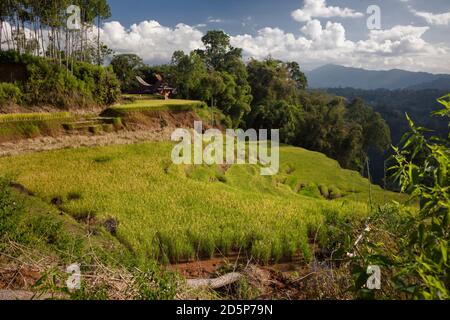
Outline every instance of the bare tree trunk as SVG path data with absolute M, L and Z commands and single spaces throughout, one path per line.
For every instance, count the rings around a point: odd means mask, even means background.
M 2 43 L 3 37 L 2 39 L 3 31 L 3 19 L 0 19 L 0 51 L 2 51 Z
M 100 14 L 98 17 L 97 34 L 98 32 L 97 37 L 98 53 L 97 60 L 98 58 L 98 63 L 99 67 L 101 64 L 101 60 L 100 62 L 101 57 L 101 53 L 100 36 Z
M 39 29 L 40 29 L 40 33 L 42 48 L 43 56 L 45 56 L 45 49 L 46 51 L 44 40 L 44 36 L 43 31 L 42 24 L 40 24 Z
M 218 289 L 223 287 L 234 283 L 240 281 L 238 280 L 242 279 L 242 274 L 238 273 L 232 273 L 213 279 L 191 279 L 187 280 L 187 285 L 190 287 L 195 288 Z

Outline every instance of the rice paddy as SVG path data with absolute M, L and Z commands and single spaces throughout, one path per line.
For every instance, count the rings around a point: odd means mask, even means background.
M 52 113 L 28 113 L 6 114 L 0 114 L 0 123 L 21 122 L 25 122 L 30 121 L 34 122 L 39 121 L 62 120 L 66 119 L 70 119 L 73 115 L 69 112 L 54 112 Z
M 299 255 L 305 259 L 311 258 L 310 243 L 315 234 L 321 245 L 327 245 L 332 224 L 338 221 L 351 221 L 356 223 L 366 218 L 368 214 L 369 190 L 375 203 L 383 203 L 393 199 L 402 199 L 400 195 L 383 191 L 380 187 L 372 186 L 356 172 L 341 169 L 336 162 L 321 154 L 294 147 L 280 147 L 281 172 L 273 177 L 259 176 L 259 167 L 250 165 L 214 166 L 178 166 L 171 163 L 170 156 L 173 144 L 168 142 L 156 142 L 122 146 L 70 149 L 0 159 L 0 175 L 7 175 L 49 203 L 54 199 L 60 199 L 60 209 L 81 221 L 87 220 L 99 223 L 108 219 L 113 219 L 118 222 L 116 237 L 142 259 L 154 258 L 164 262 L 180 261 L 211 257 L 215 254 L 227 254 L 239 252 L 264 262 L 288 259 Z
M 130 103 L 124 104 L 119 105 L 111 107 L 105 110 L 104 114 L 112 115 L 116 115 L 120 116 L 130 112 L 162 111 L 164 110 L 179 111 L 187 111 L 194 110 L 198 108 L 202 108 L 206 106 L 206 104 L 200 101 L 190 100 L 173 99 L 169 100 L 153 99 L 135 99 L 135 101 Z

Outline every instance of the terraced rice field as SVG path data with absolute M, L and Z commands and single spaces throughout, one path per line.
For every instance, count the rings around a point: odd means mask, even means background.
M 376 186 L 372 186 L 356 172 L 341 169 L 337 163 L 321 154 L 294 147 L 280 147 L 281 170 L 278 175 L 271 177 L 259 176 L 259 167 L 250 165 L 216 166 L 178 166 L 171 163 L 170 156 L 173 144 L 168 142 L 155 142 L 122 146 L 70 149 L 0 159 L 0 174 L 9 176 L 49 203 L 54 199 L 60 199 L 60 208 L 78 220 L 101 225 L 102 220 L 113 219 L 119 223 L 116 237 L 142 258 L 156 258 L 164 262 L 206 258 L 218 253 L 225 255 L 232 252 L 240 252 L 265 262 L 273 260 L 288 259 L 299 255 L 308 260 L 311 256 L 310 242 L 313 237 L 323 246 L 329 245 L 340 222 L 359 222 L 368 215 L 369 189 L 375 203 L 383 203 L 393 199 L 402 199 L 400 195 L 387 192 Z

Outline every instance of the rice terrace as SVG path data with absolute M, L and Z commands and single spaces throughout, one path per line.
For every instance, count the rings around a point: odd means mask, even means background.
M 120 23 L 114 20 L 116 1 L 87 2 L 55 1 L 54 7 L 42 8 L 37 1 L 1 1 L 0 12 L 0 300 L 327 300 L 378 299 L 382 300 L 449 299 L 449 219 L 450 157 L 449 146 L 450 86 L 446 87 L 447 76 L 403 71 L 405 84 L 401 91 L 388 91 L 399 99 L 394 108 L 381 101 L 390 88 L 367 91 L 338 85 L 340 96 L 317 84 L 326 70 L 337 70 L 374 80 L 370 70 L 351 71 L 327 66 L 308 73 L 302 68 L 310 62 L 275 55 L 249 56 L 249 34 L 244 42 L 216 27 L 208 31 L 181 24 L 171 30 L 152 20 L 118 32 L 127 33 L 131 40 L 142 27 L 163 32 L 199 32 L 199 39 L 190 43 L 190 50 L 173 39 L 170 56 L 153 60 L 142 48 L 130 51 L 108 33 Z M 307 35 L 314 15 L 309 8 L 312 3 L 329 8 L 324 0 L 307 0 L 291 17 L 307 25 L 302 30 Z M 424 105 L 423 110 L 408 102 L 407 94 Z M 181 144 L 177 132 L 187 137 Z M 183 160 L 174 160 L 174 149 Z M 216 161 L 207 161 L 208 152 Z M 138 38 L 145 42 L 145 32 Z

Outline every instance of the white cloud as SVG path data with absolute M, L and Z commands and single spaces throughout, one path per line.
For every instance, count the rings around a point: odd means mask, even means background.
M 243 48 L 245 59 L 252 57 L 259 59 L 263 59 L 270 55 L 280 60 L 298 61 L 302 66 L 311 68 L 326 63 L 331 63 L 375 69 L 382 69 L 399 68 L 416 71 L 421 70 L 433 72 L 450 72 L 450 66 L 440 62 L 450 60 L 450 50 L 447 45 L 433 45 L 427 42 L 423 38 L 429 27 L 398 26 L 385 30 L 371 30 L 367 39 L 359 41 L 354 41 L 347 39 L 345 27 L 340 23 L 331 22 L 323 23 L 313 18 L 301 28 L 301 33 L 297 34 L 286 32 L 279 28 L 266 27 L 261 29 L 254 35 L 247 34 L 232 36 L 231 41 L 233 46 Z M 183 50 L 187 52 L 202 47 L 201 38 L 204 34 L 196 27 L 180 24 L 173 28 L 162 26 L 157 21 L 146 21 L 133 25 L 128 30 L 118 22 L 107 22 L 102 29 L 102 38 L 105 43 L 118 53 L 133 52 L 141 56 L 148 64 L 167 63 L 175 50 Z
M 430 13 L 432 12 L 427 12 L 417 11 L 413 9 L 410 9 L 412 13 L 413 13 L 417 16 L 423 18 L 428 24 L 433 25 L 450 25 L 450 12 L 438 14 Z
M 125 29 L 119 22 L 115 21 L 105 23 L 102 29 L 102 39 L 110 48 L 119 53 L 125 53 L 132 52 L 137 54 L 142 57 L 145 61 L 153 63 L 164 63 L 170 60 L 173 52 L 177 50 L 191 51 L 198 48 L 202 47 L 201 39 L 203 35 L 201 31 L 194 27 L 181 23 L 172 28 L 166 27 L 161 25 L 156 21 L 152 20 L 150 21 L 144 21 L 138 24 L 133 24 L 129 29 Z
M 403 26 L 396 26 L 388 30 L 372 30 L 369 35 L 369 39 L 357 42 L 357 51 L 369 53 L 377 53 L 385 55 L 396 55 L 428 52 L 432 53 L 434 51 L 432 46 L 425 42 L 422 38 L 423 34 L 430 28 L 426 27 Z
M 255 36 L 248 35 L 232 37 L 232 42 L 234 46 L 242 47 L 246 57 L 252 57 L 262 59 L 270 55 L 277 59 L 297 61 L 304 66 L 314 66 L 325 63 L 335 63 L 350 66 L 364 67 L 371 69 L 383 69 L 400 68 L 414 71 L 423 70 L 434 72 L 450 72 L 450 66 L 442 66 L 441 61 L 450 60 L 450 50 L 444 46 L 436 48 L 422 38 L 428 27 L 398 26 L 385 30 L 374 30 L 370 32 L 368 39 L 354 42 L 346 38 L 345 28 L 339 23 L 328 22 L 323 27 L 319 20 L 311 20 L 301 30 L 304 35 L 296 36 L 291 33 L 287 33 L 277 28 L 264 28 Z
M 304 0 L 304 4 L 303 7 L 292 12 L 292 17 L 296 20 L 300 22 L 305 22 L 310 21 L 314 18 L 328 18 L 333 17 L 352 18 L 365 16 L 360 12 L 356 12 L 355 10 L 348 8 L 342 8 L 334 6 L 327 6 L 326 0 Z

